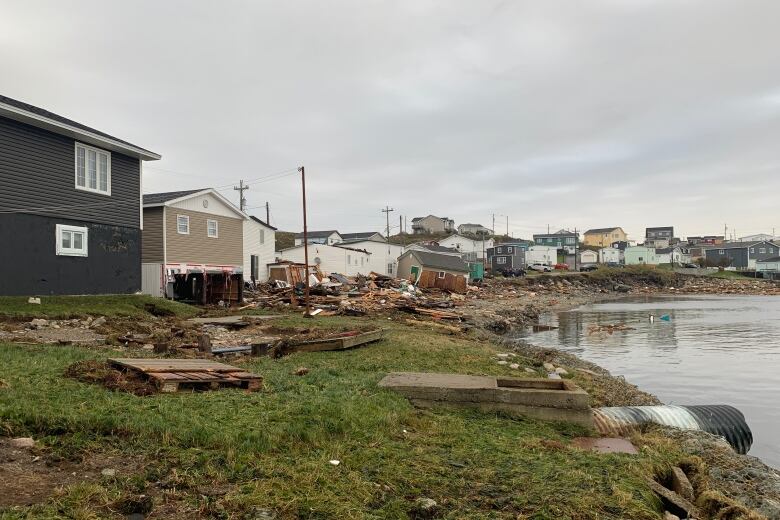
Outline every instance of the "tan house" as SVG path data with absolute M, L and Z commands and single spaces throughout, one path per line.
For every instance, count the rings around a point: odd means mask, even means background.
M 621 227 L 612 227 L 610 228 L 599 228 L 587 230 L 584 234 L 583 244 L 587 246 L 604 247 L 608 247 L 615 242 L 623 242 L 627 241 L 627 235 Z
M 453 232 L 455 228 L 453 220 L 446 217 L 438 217 L 433 215 L 429 215 L 425 217 L 416 217 L 412 219 L 412 225 L 413 233 L 418 234 L 425 234 L 448 233 Z
M 418 250 L 408 250 L 399 257 L 397 277 L 406 279 L 422 288 L 438 288 L 460 293 L 465 293 L 469 274 L 469 266 L 458 256 Z
M 214 189 L 195 190 L 150 194 L 143 195 L 142 276 L 142 291 L 147 294 L 202 303 L 240 302 L 242 297 L 244 260 L 243 234 L 245 221 L 249 218 Z

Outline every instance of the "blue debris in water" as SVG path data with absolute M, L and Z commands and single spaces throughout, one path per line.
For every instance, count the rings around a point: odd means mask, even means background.
M 665 314 L 660 316 L 660 319 L 664 321 L 671 321 L 671 317 L 669 314 Z

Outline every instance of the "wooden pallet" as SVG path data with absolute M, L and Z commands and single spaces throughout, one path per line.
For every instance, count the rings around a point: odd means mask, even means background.
M 133 370 L 141 373 L 156 384 L 160 391 L 165 393 L 174 392 L 184 389 L 196 389 L 200 390 L 217 389 L 223 387 L 237 387 L 255 391 L 262 388 L 263 377 L 259 375 L 247 372 L 240 368 L 225 364 L 203 359 L 149 359 L 116 358 L 108 360 L 110 364 L 123 370 Z
M 309 352 L 324 351 L 341 350 L 353 348 L 369 343 L 381 340 L 383 335 L 383 330 L 377 328 L 377 330 L 361 333 L 357 331 L 344 334 L 329 338 L 307 341 L 293 345 L 289 345 L 286 350 L 289 352 Z

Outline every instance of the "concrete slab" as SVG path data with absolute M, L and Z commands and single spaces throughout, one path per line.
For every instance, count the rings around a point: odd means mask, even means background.
M 587 393 L 569 380 L 552 380 L 536 378 L 509 378 L 489 376 L 474 376 L 453 374 L 419 373 L 390 373 L 378 384 L 406 396 L 415 406 L 426 407 L 470 407 L 488 411 L 499 411 L 546 420 L 571 422 L 592 428 L 593 422 Z
M 572 440 L 573 444 L 581 449 L 603 453 L 638 454 L 638 450 L 629 440 L 621 438 L 601 438 L 579 437 Z

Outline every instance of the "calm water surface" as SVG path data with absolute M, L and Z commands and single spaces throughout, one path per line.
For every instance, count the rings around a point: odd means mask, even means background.
M 550 317 L 547 323 L 560 327 L 554 330 L 527 334 L 526 339 L 536 345 L 557 348 L 574 353 L 607 369 L 614 375 L 624 375 L 627 380 L 656 395 L 666 404 L 730 404 L 743 411 L 754 436 L 754 445 L 749 453 L 780 469 L 780 296 L 716 296 L 662 297 L 654 296 L 623 299 L 614 302 L 591 304 Z M 604 324 L 626 324 L 634 329 L 612 334 L 589 332 L 589 326 Z M 657 318 L 668 313 L 672 321 L 666 322 Z M 657 316 L 654 324 L 649 321 L 649 314 Z

